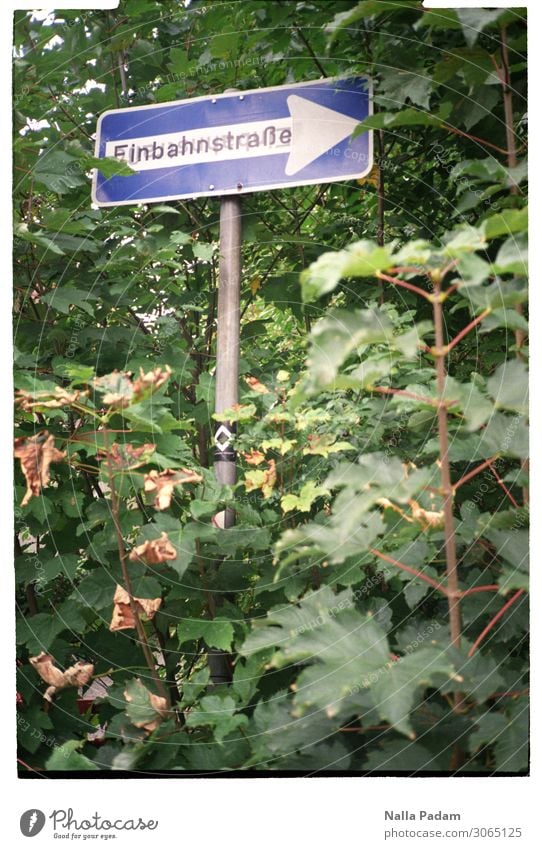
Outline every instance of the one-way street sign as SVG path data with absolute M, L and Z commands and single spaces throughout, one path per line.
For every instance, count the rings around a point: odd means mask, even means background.
M 92 200 L 100 207 L 216 195 L 220 196 L 358 178 L 367 174 L 372 168 L 372 132 L 366 132 L 352 139 L 353 130 L 372 110 L 370 83 L 366 78 L 333 79 L 203 97 L 180 101 L 108 111 L 99 116 L 95 156 L 115 158 L 128 164 L 136 174 L 106 178 L 99 170 L 94 174 Z

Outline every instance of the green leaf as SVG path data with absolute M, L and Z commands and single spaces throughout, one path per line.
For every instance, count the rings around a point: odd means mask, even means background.
M 239 404 L 234 408 L 228 408 L 219 413 L 213 413 L 212 417 L 215 421 L 242 422 L 249 421 L 255 417 L 257 411 L 255 405 L 251 403 L 246 404 Z
M 42 184 L 48 189 L 58 194 L 64 194 L 76 187 L 87 184 L 87 179 L 79 159 L 68 154 L 61 150 L 50 149 L 41 154 L 33 170 L 33 177 L 35 181 Z
M 529 747 L 529 713 L 527 699 L 523 698 L 513 703 L 508 713 L 508 721 L 506 727 L 495 740 L 495 751 L 498 768 L 510 772 L 524 772 L 528 769 Z
M 528 225 L 528 208 L 524 207 L 521 209 L 506 209 L 484 220 L 483 226 L 486 239 L 492 239 L 504 235 L 508 235 L 526 230 Z
M 87 302 L 90 300 L 95 300 L 97 296 L 85 291 L 67 287 L 54 288 L 40 299 L 57 311 L 68 315 L 72 306 L 79 307 L 90 316 L 94 316 L 94 308 Z
M 529 569 L 529 532 L 525 529 L 520 529 L 516 527 L 509 530 L 501 530 L 494 528 L 485 529 L 483 535 L 495 546 L 497 557 L 506 559 L 511 565 L 523 572 L 527 573 Z
M 47 613 L 39 613 L 27 618 L 19 618 L 17 621 L 17 629 L 16 640 L 18 644 L 25 644 L 31 654 L 38 654 L 43 651 L 48 652 L 50 649 L 54 640 L 65 628 L 63 621 L 49 612 Z
M 99 766 L 78 751 L 83 745 L 85 741 L 77 740 L 70 740 L 56 747 L 46 762 L 46 769 L 52 771 L 66 771 L 70 770 L 83 771 L 92 771 L 99 770 Z
M 427 647 L 387 664 L 375 677 L 374 683 L 371 683 L 371 691 L 374 702 L 381 718 L 390 722 L 392 726 L 412 739 L 416 738 L 409 719 L 410 713 L 414 707 L 417 693 L 419 698 L 418 706 L 424 703 L 423 690 L 434 683 L 436 673 L 442 673 L 454 678 L 456 673 L 451 660 L 438 648 Z
M 433 88 L 433 82 L 427 74 L 426 69 L 422 67 L 414 70 L 403 70 L 394 68 L 389 70 L 384 69 L 381 75 L 381 81 L 378 85 L 377 89 L 379 100 L 385 107 L 394 109 L 403 105 L 407 99 L 424 109 L 429 109 L 429 103 Z
M 363 133 L 375 129 L 394 129 L 399 127 L 420 126 L 425 126 L 442 127 L 443 123 L 442 119 L 431 113 L 413 107 L 409 107 L 397 112 L 379 112 L 363 120 L 354 130 L 351 137 L 354 139 Z
M 215 245 L 211 244 L 198 242 L 194 242 L 192 246 L 194 255 L 197 258 L 206 261 L 210 261 L 214 254 L 215 249 Z
M 460 258 L 467 254 L 481 249 L 486 246 L 485 238 L 481 229 L 473 226 L 465 226 L 457 230 L 451 232 L 446 240 L 442 252 L 445 257 L 456 258 Z
M 421 772 L 439 768 L 435 761 L 437 757 L 422 744 L 401 739 L 399 740 L 387 740 L 377 747 L 369 749 L 367 759 L 364 765 L 364 769 L 374 772 L 383 772 L 387 774 L 394 772 L 405 772 L 409 773 L 417 771 Z
M 34 232 L 29 230 L 28 226 L 24 221 L 15 226 L 15 235 L 33 244 L 36 244 L 55 254 L 63 256 L 64 252 L 58 244 L 49 236 L 48 236 L 43 232 L 38 231 Z
M 124 161 L 111 157 L 88 157 L 83 160 L 84 167 L 88 169 L 97 169 L 104 177 L 109 178 L 115 176 L 128 176 L 138 173 L 133 169 Z
M 329 717 L 354 713 L 358 693 L 365 699 L 368 693 L 378 715 L 403 733 L 413 736 L 409 720 L 417 689 L 431 683 L 436 672 L 456 676 L 452 663 L 439 649 L 423 648 L 400 660 L 392 661 L 385 635 L 373 616 L 361 613 L 355 608 L 351 589 L 335 595 L 326 587 L 305 597 L 298 605 L 269 612 L 266 625 L 258 622 L 241 649 L 241 653 L 247 655 L 273 645 L 278 646 L 270 662 L 277 668 L 300 662 L 309 664 L 298 677 L 294 691 L 294 716 L 303 716 L 310 711 L 321 710 Z
M 248 724 L 248 719 L 246 715 L 235 712 L 237 706 L 233 698 L 229 695 L 208 695 L 201 699 L 199 707 L 192 708 L 186 719 L 186 725 L 190 727 L 209 726 L 214 730 L 214 737 L 217 742 L 221 742 L 225 736 L 239 728 Z
M 196 620 L 185 619 L 177 626 L 177 632 L 180 644 L 193 640 L 203 639 L 208 647 L 220 649 L 226 651 L 231 649 L 234 633 L 233 625 L 231 621 L 217 616 L 215 619 L 209 620 L 204 619 Z
M 284 513 L 294 510 L 301 512 L 309 512 L 315 500 L 320 497 L 329 495 L 329 491 L 325 487 L 319 486 L 313 481 L 308 481 L 301 489 L 299 496 L 293 494 L 289 494 L 282 497 L 281 502 L 281 506 Z
M 487 385 L 489 393 L 495 400 L 496 408 L 510 410 L 527 415 L 529 411 L 528 400 L 528 371 L 526 363 L 516 358 L 502 363 L 489 379 Z
M 329 41 L 330 47 L 343 29 L 349 29 L 355 22 L 369 18 L 375 18 L 382 14 L 393 12 L 402 12 L 409 8 L 413 11 L 417 9 L 417 0 L 401 0 L 401 3 L 396 0 L 363 0 L 352 8 L 344 12 L 337 13 L 331 22 L 325 26 L 326 33 L 330 36 Z
M 496 273 L 510 273 L 524 275 L 528 274 L 528 238 L 526 233 L 519 233 L 520 234 L 508 238 L 501 247 L 493 264 L 493 268 Z
M 142 727 L 157 720 L 160 721 L 162 718 L 160 714 L 152 704 L 150 698 L 150 692 L 139 679 L 134 678 L 127 682 L 125 687 L 126 709 L 126 714 L 136 727 Z
M 313 393 L 328 388 L 332 388 L 340 367 L 347 358 L 356 348 L 373 343 L 393 341 L 393 329 L 389 318 L 381 309 L 348 311 L 344 310 L 331 310 L 326 317 L 317 323 L 313 329 L 310 340 L 311 344 L 307 363 L 309 376 L 308 391 Z
M 479 35 L 488 27 L 496 23 L 506 10 L 500 9 L 481 9 L 457 8 L 456 13 L 458 18 L 466 41 L 469 46 L 474 45 L 478 39 Z
M 491 266 L 476 254 L 466 254 L 460 257 L 457 268 L 461 276 L 459 281 L 461 288 L 477 286 L 484 282 L 489 276 L 491 272 Z
M 509 772 L 518 772 L 525 771 L 528 767 L 528 745 L 529 739 L 528 714 L 527 699 L 519 699 L 512 707 L 506 716 L 500 713 L 486 713 L 476 721 L 476 729 L 469 737 L 469 746 L 473 752 L 485 745 L 490 745 L 494 746 L 498 769 Z
M 302 273 L 301 278 L 303 301 L 308 302 L 313 301 L 325 294 L 334 290 L 341 279 L 345 277 L 371 277 L 393 265 L 392 256 L 387 248 L 379 247 L 376 243 L 366 240 L 362 240 L 351 245 L 342 251 L 321 254 L 317 261 Z

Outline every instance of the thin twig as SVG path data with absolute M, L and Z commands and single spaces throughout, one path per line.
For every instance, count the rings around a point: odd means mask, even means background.
M 491 312 L 491 308 L 487 308 L 481 313 L 456 335 L 446 347 L 448 353 L 476 326 L 482 322 Z
M 499 485 L 503 490 L 515 508 L 519 508 L 519 505 L 510 492 L 506 486 L 491 462 L 490 461 L 489 467 L 493 474 L 496 480 Z
M 432 295 L 418 287 L 405 281 L 390 276 L 380 271 L 376 273 L 377 279 L 385 281 L 414 292 L 429 301 L 432 301 Z
M 460 487 L 475 476 L 485 468 L 489 467 L 495 461 L 496 457 L 494 456 L 485 461 L 474 469 L 465 475 L 457 482 L 453 486 L 454 491 Z
M 525 589 L 520 589 L 508 600 L 482 631 L 475 641 L 468 653 L 468 657 L 471 657 L 485 637 L 492 629 L 497 622 L 501 619 L 509 608 L 525 593 Z
M 440 583 L 421 572 L 373 548 L 369 548 L 369 552 L 388 563 L 397 567 L 422 580 L 443 594 L 448 596 L 448 590 L 445 584 Z
M 307 49 L 312 59 L 322 75 L 322 76 L 326 77 L 327 73 L 321 64 L 312 47 L 301 30 L 298 26 L 294 26 L 295 31 Z

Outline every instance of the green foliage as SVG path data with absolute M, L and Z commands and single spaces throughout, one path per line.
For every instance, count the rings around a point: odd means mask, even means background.
M 16 15 L 14 63 L 15 243 L 16 539 L 18 722 L 21 761 L 38 770 L 221 770 L 498 773 L 527 771 L 528 444 L 525 65 L 526 31 L 520 10 L 423 10 L 415 0 L 252 3 L 121 0 L 119 10 Z M 104 110 L 321 78 L 366 73 L 373 80 L 375 113 L 355 133 L 374 128 L 375 168 L 364 180 L 249 195 L 244 198 L 240 403 L 226 417 L 237 424 L 238 483 L 228 487 L 217 483 L 212 468 L 218 275 L 218 205 L 211 199 L 93 210 L 89 199 L 96 121 Z M 92 664 L 94 680 L 58 687 L 43 711 L 47 682 L 32 659 L 51 654 L 60 674 Z M 508 158 L 501 72 L 501 27 L 506 25 L 516 152 Z M 456 554 L 461 633 L 452 632 L 448 601 L 450 525 Z M 21 452 L 36 475 L 36 457 L 47 467 L 28 496 Z M 141 629 L 135 630 L 132 607 L 117 599 L 128 577 Z M 212 664 L 225 656 L 232 680 L 216 683 Z M 128 173 L 120 162 L 100 160 L 104 174 Z M 224 510 L 235 511 L 235 527 L 220 527 Z M 449 468 L 452 493 L 447 501 L 442 468 Z M 444 417 L 449 450 L 442 447 Z

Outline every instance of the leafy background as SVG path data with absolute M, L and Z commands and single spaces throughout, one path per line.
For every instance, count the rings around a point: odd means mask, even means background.
M 527 548 L 528 494 L 526 288 L 526 27 L 524 10 L 422 10 L 420 3 L 401 0 L 189 3 L 123 0 L 117 12 L 16 13 L 14 32 L 14 208 L 15 434 L 23 451 L 43 447 L 45 429 L 64 458 L 50 466 L 51 480 L 21 507 L 26 484 L 18 462 L 15 480 L 15 564 L 17 584 L 17 719 L 21 774 L 33 770 L 227 771 L 519 773 L 527 770 Z M 371 74 L 375 88 L 375 168 L 364 180 L 257 194 L 245 198 L 241 338 L 241 405 L 231 416 L 238 419 L 239 484 L 232 488 L 214 482 L 212 451 L 219 205 L 214 199 L 98 210 L 89 203 L 96 120 L 103 110 L 348 74 Z M 161 599 L 158 612 L 132 629 L 110 631 L 113 596 L 129 575 L 132 598 Z M 94 666 L 86 686 L 61 686 L 50 703 L 32 657 L 52 655 L 61 676 L 80 661 Z M 175 487 L 169 508 L 157 510 L 146 475 L 188 468 L 195 480 Z M 127 554 L 166 533 L 176 555 L 154 564 Z M 236 512 L 236 528 L 222 531 L 211 519 L 228 506 Z M 212 660 L 226 662 L 229 680 L 218 684 Z M 140 370 L 150 376 L 145 392 L 133 392 Z M 173 373 L 161 383 L 151 370 L 168 365 Z M 141 462 L 128 459 L 142 445 Z

